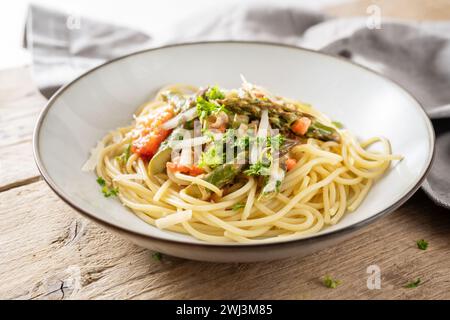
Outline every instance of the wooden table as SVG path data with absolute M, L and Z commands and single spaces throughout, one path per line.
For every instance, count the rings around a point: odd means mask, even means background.
M 220 264 L 196 262 L 165 256 L 159 261 L 154 259 L 151 251 L 137 247 L 83 218 L 57 197 L 40 177 L 32 158 L 31 137 L 36 118 L 46 101 L 36 90 L 27 68 L 0 71 L 0 288 L 0 298 L 12 299 L 122 299 L 170 299 L 341 299 L 450 299 L 450 212 L 433 204 L 420 190 L 407 203 L 395 212 L 365 228 L 361 233 L 344 243 L 302 258 L 294 258 L 278 261 L 248 264 Z M 377 265 L 381 271 L 381 289 L 369 290 L 367 286 L 367 267 Z M 343 282 L 337 289 L 326 288 L 320 279 L 328 274 Z M 415 241 L 423 238 L 430 243 L 426 251 L 418 250 Z M 405 284 L 420 277 L 423 282 L 416 288 L 404 288 Z

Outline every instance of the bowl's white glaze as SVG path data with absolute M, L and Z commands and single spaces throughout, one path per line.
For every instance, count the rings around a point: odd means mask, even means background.
M 371 71 L 337 58 L 320 53 L 292 47 L 260 43 L 217 42 L 179 45 L 144 51 L 117 59 L 88 72 L 60 90 L 49 102 L 40 117 L 34 134 L 34 148 L 37 164 L 45 179 L 57 194 L 83 214 L 143 246 L 180 257 L 213 261 L 250 261 L 279 258 L 297 254 L 305 254 L 341 240 L 376 218 L 395 209 L 416 191 L 431 163 L 434 147 L 434 132 L 431 124 L 422 108 L 414 98 L 393 82 Z M 340 223 L 306 239 L 259 245 L 247 245 L 243 244 L 223 245 L 206 244 L 184 235 L 160 230 L 145 223 L 120 204 L 118 200 L 104 198 L 100 192 L 93 173 L 85 173 L 80 170 L 89 155 L 89 151 L 109 130 L 131 123 L 133 113 L 139 105 L 151 98 L 161 86 L 172 83 L 186 83 L 200 86 L 214 83 L 229 89 L 240 86 L 239 73 L 244 74 L 249 81 L 267 88 L 275 93 L 310 103 L 333 119 L 343 122 L 348 129 L 362 139 L 380 135 L 390 139 L 394 153 L 403 155 L 405 159 L 392 167 L 384 177 L 377 182 L 363 203 L 355 212 L 347 214 Z

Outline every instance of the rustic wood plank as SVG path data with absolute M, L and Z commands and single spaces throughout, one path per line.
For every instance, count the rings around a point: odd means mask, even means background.
M 450 242 L 450 220 L 447 211 L 434 205 L 420 192 L 402 208 L 365 229 L 363 233 L 342 244 L 302 258 L 293 258 L 279 261 L 245 264 L 220 264 L 196 262 L 166 256 L 160 261 L 152 260 L 152 252 L 133 245 L 81 217 L 54 195 L 44 182 L 40 181 L 0 193 L 0 210 L 2 222 L 0 226 L 0 298 L 43 299 L 79 298 L 98 299 L 112 298 L 137 299 L 163 298 L 196 299 L 206 298 L 219 299 L 262 299 L 269 298 L 328 299 L 351 298 L 359 299 L 372 298 L 410 298 L 421 299 L 450 298 L 450 253 L 448 249 Z M 374 263 L 381 268 L 382 280 L 381 290 L 368 290 L 366 285 L 367 277 L 366 268 Z M 327 289 L 321 283 L 320 278 L 328 273 L 344 282 L 336 289 Z M 407 282 L 418 277 L 422 278 L 423 284 L 415 289 L 402 288 Z M 425 251 L 418 250 L 414 241 L 422 238 L 429 240 L 429 249 Z M 79 270 L 81 288 L 73 290 L 70 279 Z
M 16 68 L 18 69 L 0 70 L 0 147 L 2 147 L 31 140 L 32 134 L 37 117 L 40 111 L 47 101 L 38 91 L 32 80 L 29 68 Z
M 19 143 L 8 146 L 2 148 L 0 160 L 0 170 L 2 174 L 0 176 L 0 192 L 21 185 L 36 181 L 40 176 L 33 157 L 31 140 L 25 142 Z
M 32 80 L 29 68 L 16 68 L 18 69 L 0 70 L 0 146 L 1 150 L 0 157 L 0 192 L 11 188 L 35 181 L 39 178 L 39 174 L 34 162 L 31 142 L 33 129 L 38 115 L 40 111 L 45 104 L 46 100 L 37 90 Z

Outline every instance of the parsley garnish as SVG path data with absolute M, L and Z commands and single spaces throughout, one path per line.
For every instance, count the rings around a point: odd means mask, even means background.
M 203 98 L 203 97 L 199 96 L 198 98 L 197 96 L 197 113 L 200 119 L 200 120 L 204 119 L 212 114 L 218 113 L 222 111 L 227 112 L 228 114 L 228 112 L 223 105 L 219 105 L 213 102 L 208 101 Z
M 267 144 L 268 147 L 273 147 L 273 149 L 278 150 L 284 142 L 285 141 L 285 137 L 283 135 L 279 134 L 278 134 L 268 139 Z
M 248 176 L 255 176 L 268 175 L 270 174 L 270 170 L 269 165 L 265 164 L 261 161 L 259 161 L 253 164 L 246 170 L 243 172 Z
M 110 189 L 108 194 L 105 194 L 105 197 L 113 196 L 117 196 L 119 192 L 119 190 L 117 186 L 116 188 L 114 188 Z
M 412 281 L 405 285 L 405 288 L 414 288 L 418 287 L 421 282 L 421 280 L 422 279 L 418 278 L 414 281 Z
M 235 203 L 237 204 L 233 205 L 232 210 L 235 211 L 239 210 L 240 209 L 245 207 L 245 204 L 243 203 Z
M 224 99 L 225 97 L 225 96 L 220 90 L 217 85 L 211 88 L 207 91 L 206 96 L 208 99 L 209 100 Z
M 107 198 L 113 196 L 117 196 L 119 192 L 119 189 L 117 188 L 118 187 L 109 189 L 107 186 L 103 186 L 102 188 L 102 192 L 105 197 Z
M 152 254 L 152 258 L 156 261 L 161 261 L 162 257 L 162 254 L 159 252 L 155 252 Z
M 417 246 L 420 250 L 426 250 L 428 247 L 428 242 L 423 239 L 421 239 L 416 242 Z
M 210 168 L 214 168 L 222 164 L 223 162 L 223 156 L 221 156 L 216 147 L 218 146 L 213 146 L 201 154 L 200 159 L 198 166 L 202 168 L 208 167 Z
M 101 177 L 98 177 L 96 181 L 97 181 L 97 182 L 100 186 L 104 186 L 106 185 L 106 181 Z
M 341 284 L 341 281 L 339 280 L 332 279 L 330 276 L 326 275 L 323 279 L 323 284 L 328 288 L 333 288 L 333 289 L 337 287 L 337 286 Z
M 108 188 L 107 184 L 106 186 L 106 182 L 102 177 L 98 177 L 96 181 L 102 187 L 101 190 L 104 196 L 108 198 L 109 197 L 118 195 L 119 190 L 116 186 L 116 188 Z
M 129 144 L 125 151 L 119 156 L 118 155 L 117 159 L 120 163 L 125 164 L 127 163 L 129 158 L 131 154 L 131 144 Z

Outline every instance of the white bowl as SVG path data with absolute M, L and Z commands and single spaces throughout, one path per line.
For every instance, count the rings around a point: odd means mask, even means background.
M 175 256 L 198 260 L 236 262 L 276 259 L 294 255 L 304 255 L 341 241 L 362 227 L 394 210 L 408 199 L 419 187 L 432 161 L 434 146 L 434 130 L 423 109 L 415 99 L 397 84 L 367 69 L 338 58 L 300 48 L 262 43 L 238 42 L 214 42 L 177 45 L 143 51 L 113 60 L 84 74 L 58 91 L 50 100 L 40 116 L 34 134 L 34 151 L 37 164 L 45 180 L 61 198 L 85 216 L 145 247 Z M 99 190 L 94 173 L 85 173 L 80 170 L 89 155 L 89 151 L 108 131 L 131 123 L 133 113 L 139 105 L 151 98 L 161 86 L 172 83 L 185 83 L 199 85 L 217 84 L 227 88 L 239 87 L 241 72 L 251 82 L 261 85 L 278 94 L 310 103 L 333 119 L 343 122 L 347 128 L 359 137 L 386 136 L 391 142 L 394 153 L 404 155 L 404 160 L 396 164 L 375 185 L 360 207 L 354 213 L 349 213 L 336 225 L 304 239 L 266 244 L 233 244 L 221 245 L 204 243 L 185 235 L 160 230 L 143 222 L 117 200 L 104 198 Z

